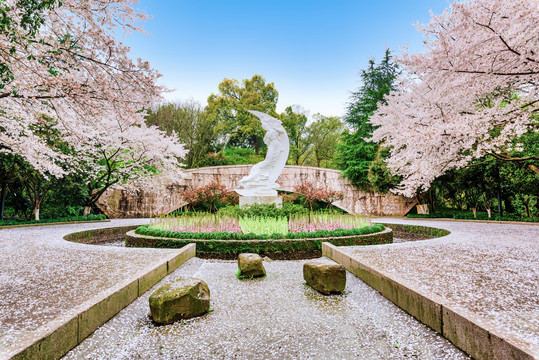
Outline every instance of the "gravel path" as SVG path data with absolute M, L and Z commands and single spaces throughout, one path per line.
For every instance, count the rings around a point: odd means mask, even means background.
M 377 292 L 352 275 L 348 273 L 346 290 L 344 295 L 324 296 L 306 286 L 302 276 L 303 261 L 282 261 L 264 262 L 268 276 L 262 279 L 238 280 L 235 276 L 237 265 L 234 261 L 212 261 L 193 258 L 186 263 L 104 325 L 76 348 L 66 355 L 65 359 L 308 359 L 446 359 L 457 360 L 468 358 L 451 344 L 389 302 Z M 212 312 L 198 318 L 163 326 L 153 326 L 147 315 L 149 310 L 148 297 L 154 289 L 180 276 L 193 276 L 205 280 L 210 287 Z
M 352 253 L 353 257 L 372 268 L 400 281 L 407 286 L 435 294 L 490 321 L 516 337 L 539 346 L 539 225 L 528 225 L 443 221 L 429 221 L 393 219 L 376 219 L 376 221 L 428 226 L 446 229 L 452 232 L 449 236 L 437 239 L 378 246 L 342 248 Z
M 146 267 L 158 263 L 164 254 L 170 253 L 170 250 L 156 249 L 136 249 L 78 244 L 63 240 L 63 236 L 69 233 L 90 229 L 134 225 L 148 223 L 144 218 L 131 220 L 114 220 L 110 222 L 30 227 L 7 229 L 0 229 L 0 348 L 7 346 L 28 331 L 34 330 L 48 322 L 67 309 L 73 308 L 106 289 L 133 276 Z

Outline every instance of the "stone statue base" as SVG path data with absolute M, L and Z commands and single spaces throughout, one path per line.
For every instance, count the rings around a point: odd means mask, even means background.
M 278 196 L 240 196 L 239 199 L 239 207 L 241 208 L 255 204 L 276 204 L 277 207 L 281 208 L 282 206 L 282 197 Z

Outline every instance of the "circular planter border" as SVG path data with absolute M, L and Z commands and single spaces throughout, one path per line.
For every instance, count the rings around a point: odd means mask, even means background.
M 115 241 L 120 241 L 125 240 L 125 235 L 127 231 L 134 230 L 141 225 L 127 225 L 129 226 L 111 227 L 87 230 L 77 232 L 69 233 L 62 238 L 67 241 L 85 244 L 96 245 L 101 245 L 99 244 Z
M 195 243 L 197 256 L 203 258 L 236 259 L 240 253 L 255 253 L 275 259 L 298 259 L 315 258 L 321 256 L 322 242 L 328 242 L 336 246 L 371 245 L 393 243 L 393 230 L 386 226 L 384 231 L 372 234 L 334 237 L 303 239 L 280 239 L 258 240 L 225 240 L 181 239 L 149 236 L 136 234 L 134 230 L 126 233 L 126 247 L 179 248 L 191 243 Z

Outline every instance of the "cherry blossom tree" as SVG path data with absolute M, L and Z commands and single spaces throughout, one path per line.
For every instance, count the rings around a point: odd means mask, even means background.
M 0 142 L 3 146 L 2 151 L 18 154 L 40 172 L 60 176 L 67 171 L 56 163 L 63 155 L 48 147 L 45 141 L 32 131 L 32 124 L 44 114 L 58 120 L 57 128 L 76 153 L 91 156 L 98 152 L 103 155 L 113 143 L 124 146 L 118 153 L 131 153 L 141 150 L 139 159 L 159 157 L 163 165 L 177 165 L 177 157 L 183 155 L 183 150 L 171 140 L 164 138 L 162 132 L 144 125 L 144 111 L 158 100 L 163 89 L 155 84 L 159 74 L 140 59 L 135 62 L 129 58 L 129 49 L 116 39 L 118 32 L 142 31 L 138 24 L 146 19 L 146 15 L 134 10 L 135 0 L 89 0 L 85 1 L 67 0 L 55 6 L 41 9 L 43 21 L 38 31 L 24 42 L 14 42 L 4 31 L 0 35 L 0 61 L 9 65 L 13 77 L 0 91 Z M 15 33 L 25 33 L 20 17 L 25 13 L 18 10 L 19 1 L 7 0 L 10 7 L 8 13 Z
M 145 111 L 155 104 L 164 89 L 155 83 L 160 74 L 139 58 L 135 63 L 129 56 L 129 49 L 118 40 L 119 33 L 128 34 L 133 31 L 142 31 L 138 24 L 147 19 L 146 15 L 134 9 L 135 0 L 40 1 L 31 2 L 46 5 L 27 8 L 27 0 L 6 0 L 8 6 L 3 8 L 8 19 L 9 31 L 0 33 L 0 64 L 10 64 L 0 90 L 0 151 L 19 155 L 43 175 L 60 177 L 68 172 L 82 172 L 86 174 L 90 194 L 87 205 L 95 202 L 108 187 L 151 174 L 178 171 L 179 159 L 186 154 L 173 133 L 168 137 L 155 127 L 147 127 L 144 122 Z M 44 138 L 33 130 L 33 124 L 45 116 L 57 119 L 56 129 L 72 150 L 68 153 L 58 152 L 49 146 Z M 40 20 L 31 22 L 35 29 L 29 32 L 25 19 L 28 14 L 37 16 Z
M 406 75 L 401 77 L 398 89 L 387 97 L 387 104 L 381 104 L 371 123 L 379 128 L 374 131 L 373 140 L 392 148 L 388 166 L 395 175 L 401 175 L 403 179 L 396 192 L 412 197 L 417 190 L 427 190 L 434 179 L 450 169 L 466 166 L 473 159 L 488 156 L 493 159 L 520 162 L 538 175 L 537 162 L 539 155 L 518 156 L 522 146 L 517 141 L 522 135 L 539 130 L 539 0 L 476 0 L 454 3 L 440 16 L 432 15 L 431 23 L 417 27 L 425 36 L 426 52 L 417 54 L 405 54 L 397 61 L 403 64 Z
M 103 120 L 98 127 L 99 131 L 94 130 L 91 137 L 87 137 L 85 142 L 78 154 L 73 159 L 74 167 L 86 181 L 88 192 L 88 197 L 85 202 L 84 215 L 88 215 L 92 205 L 96 203 L 102 194 L 110 187 L 123 188 L 128 190 L 139 189 L 154 190 L 162 185 L 158 179 L 147 179 L 153 175 L 159 174 L 168 177 L 168 181 L 173 183 L 177 181 L 183 176 L 181 171 L 178 167 L 178 159 L 184 157 L 187 152 L 182 145 L 177 143 L 175 137 L 167 137 L 164 132 L 152 127 L 148 127 L 144 124 L 126 126 L 112 126 Z

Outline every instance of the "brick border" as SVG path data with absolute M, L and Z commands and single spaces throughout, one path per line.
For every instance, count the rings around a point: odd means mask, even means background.
M 440 334 L 466 353 L 475 359 L 482 360 L 506 360 L 510 359 L 527 360 L 539 359 L 539 347 L 519 339 L 510 334 L 506 334 L 504 330 L 485 319 L 481 319 L 475 314 L 459 307 L 436 295 L 420 291 L 407 286 L 401 282 L 373 269 L 357 260 L 330 243 L 324 242 L 322 246 L 322 254 L 342 265 L 350 272 L 376 290 L 396 305 L 414 317 Z
M 195 256 L 196 250 L 196 244 L 190 244 L 173 252 L 158 264 L 150 266 L 142 270 L 134 277 L 106 290 L 80 305 L 64 313 L 38 329 L 30 332 L 9 346 L 0 351 L 0 360 L 11 359 L 17 360 L 28 359 L 58 359 L 80 343 L 102 325 L 137 298 L 143 294 L 163 278 L 172 272 L 189 259 Z

